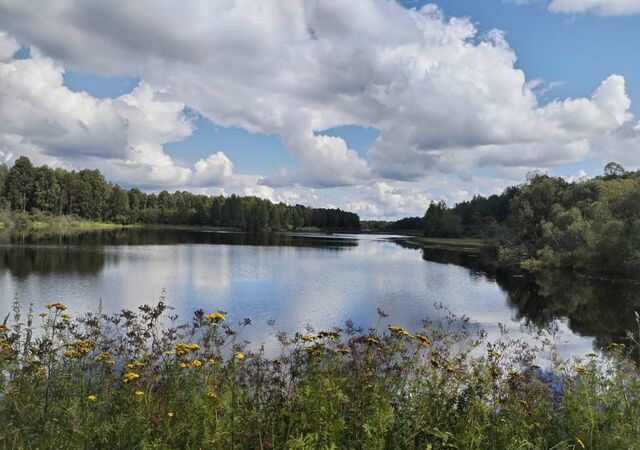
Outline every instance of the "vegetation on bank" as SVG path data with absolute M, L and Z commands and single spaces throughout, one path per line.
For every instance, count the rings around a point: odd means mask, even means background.
M 539 173 L 530 174 L 524 184 L 507 188 L 502 194 L 488 197 L 478 196 L 449 208 L 445 203 L 431 203 L 424 217 L 407 218 L 384 226 L 387 230 L 410 227 L 430 238 L 481 238 L 494 243 L 499 261 L 504 264 L 517 264 L 527 269 L 552 268 L 567 269 L 609 277 L 638 278 L 640 273 L 640 171 L 627 172 L 617 163 L 608 163 L 603 176 L 572 181 Z
M 34 167 L 27 157 L 19 157 L 11 168 L 0 163 L 0 211 L 4 209 L 15 213 L 68 217 L 74 217 L 93 222 L 107 222 L 117 224 L 147 224 L 192 225 L 231 228 L 247 231 L 286 230 L 310 227 L 325 230 L 360 230 L 359 215 L 337 209 L 312 208 L 301 205 L 290 206 L 283 203 L 275 204 L 267 200 L 252 196 L 217 196 L 197 195 L 186 191 L 170 193 L 164 190 L 158 194 L 148 194 L 136 188 L 126 190 L 115 184 L 109 182 L 96 170 L 69 171 L 59 168 L 53 169 L 46 166 Z
M 291 336 L 279 332 L 280 351 L 271 357 L 263 350 L 251 351 L 242 337 L 242 328 L 252 325 L 248 318 L 239 323 L 240 331 L 234 331 L 221 311 L 196 311 L 190 323 L 181 325 L 164 302 L 113 315 L 87 314 L 73 320 L 63 303 L 50 303 L 45 311 L 22 313 L 16 302 L 13 317 L 0 328 L 0 440 L 5 448 L 254 448 L 481 449 L 546 448 L 563 449 L 612 449 L 640 447 L 640 380 L 638 369 L 619 344 L 602 360 L 591 354 L 571 365 L 552 353 L 549 371 L 535 366 L 540 350 L 504 337 L 490 344 L 482 332 L 474 332 L 466 319 L 444 315 L 440 323 L 425 322 L 423 329 L 409 331 L 395 325 L 361 332 L 348 321 L 342 329 L 311 331 Z M 385 312 L 379 311 L 381 322 L 387 320 Z
M 491 245 L 485 240 L 476 238 L 444 238 L 422 237 L 412 237 L 409 241 L 422 247 L 437 248 L 442 248 L 456 250 L 472 250 L 479 251 L 487 248 Z

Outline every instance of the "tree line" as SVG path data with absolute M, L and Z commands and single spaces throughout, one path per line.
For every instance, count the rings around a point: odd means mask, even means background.
M 613 162 L 606 165 L 603 175 L 571 182 L 559 177 L 554 177 L 541 173 L 531 173 L 523 184 L 509 187 L 500 194 L 487 197 L 478 195 L 467 201 L 461 202 L 450 208 L 443 202 L 431 202 L 423 218 L 407 218 L 387 225 L 388 230 L 410 229 L 419 230 L 426 236 L 451 238 L 468 237 L 490 239 L 497 243 L 500 258 L 506 262 L 518 262 L 527 267 L 545 267 L 566 268 L 633 278 L 640 277 L 640 171 L 626 171 L 620 164 Z
M 125 189 L 106 180 L 98 170 L 69 171 L 61 168 L 54 169 L 45 165 L 37 167 L 26 157 L 19 157 L 11 168 L 6 165 L 0 165 L 0 208 L 18 213 L 44 213 L 54 215 L 73 215 L 93 221 L 106 221 L 121 224 L 146 224 L 197 225 L 234 228 L 247 231 L 284 230 L 308 228 L 318 228 L 328 230 L 360 230 L 360 220 L 357 214 L 336 209 L 314 208 L 298 205 L 292 206 L 252 196 L 211 196 L 194 194 L 186 191 L 147 193 L 137 188 Z

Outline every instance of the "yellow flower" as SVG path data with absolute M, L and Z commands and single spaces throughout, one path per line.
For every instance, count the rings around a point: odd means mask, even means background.
M 419 341 L 421 346 L 428 347 L 430 347 L 432 344 L 430 340 L 427 336 L 418 334 L 414 336 L 415 339 Z
M 144 396 L 144 392 L 142 391 L 136 391 L 135 390 L 134 395 L 138 397 L 143 396 Z
M 59 311 L 63 311 L 67 309 L 67 307 L 65 304 L 61 303 L 57 302 L 59 303 L 54 303 L 45 305 L 47 309 L 51 309 L 54 308 Z
M 241 360 L 245 359 L 245 355 L 242 353 L 236 353 L 235 357 L 237 360 Z
M 38 315 L 43 318 L 44 318 L 48 316 L 48 312 L 42 312 Z
M 217 398 L 217 394 L 215 390 L 213 389 L 212 389 L 207 392 L 207 396 L 211 398 Z
M 371 337 L 367 339 L 367 341 L 368 343 L 376 345 L 379 344 L 379 340 L 378 340 L 375 338 Z
M 126 367 L 130 369 L 139 368 L 141 368 L 145 366 L 145 363 L 138 361 L 134 361 L 130 363 L 128 363 Z
M 489 350 L 488 351 L 488 355 L 493 358 L 496 358 L 501 356 L 501 353 L 498 352 L 493 349 Z
M 218 322 L 223 321 L 225 320 L 225 316 L 221 313 L 220 312 L 217 312 L 209 314 L 204 318 L 212 322 Z
M 399 336 L 411 336 L 409 332 L 403 328 L 398 326 L 389 326 L 388 329 L 391 332 Z
M 199 367 L 203 364 L 202 363 L 199 359 L 195 359 L 191 362 L 194 367 Z
M 188 369 L 191 368 L 191 365 L 188 361 L 187 363 L 183 362 L 181 364 L 180 362 L 180 367 L 184 369 Z
M 96 396 L 94 395 L 90 395 L 86 398 L 90 401 L 96 401 Z
M 113 364 L 114 362 L 115 361 L 111 360 L 111 355 L 107 352 L 102 352 L 94 359 L 97 361 L 99 361 Z
M 174 417 L 174 412 L 169 411 L 168 413 L 167 411 L 167 416 L 171 418 Z
M 197 344 L 190 344 L 182 342 L 176 344 L 176 354 L 179 355 L 184 355 L 189 353 L 194 352 L 200 349 L 200 346 Z
M 123 380 L 126 383 L 137 379 L 140 378 L 140 375 L 134 372 L 129 372 L 124 375 Z

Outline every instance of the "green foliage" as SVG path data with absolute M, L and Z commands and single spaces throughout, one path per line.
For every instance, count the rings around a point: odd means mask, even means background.
M 125 224 L 141 223 L 148 224 L 194 225 L 235 228 L 246 231 L 265 231 L 269 230 L 311 228 L 342 230 L 360 230 L 359 215 L 337 209 L 316 209 L 299 205 L 291 206 L 254 197 L 196 195 L 186 191 L 170 193 L 164 190 L 158 194 L 147 194 L 136 188 L 127 190 L 109 182 L 96 170 L 67 171 L 63 169 L 52 169 L 46 166 L 34 167 L 27 157 L 19 157 L 11 169 L 0 164 L 0 210 L 7 206 L 13 211 L 23 213 L 43 213 L 59 216 L 75 216 L 84 219 Z
M 503 263 L 520 263 L 525 269 L 562 268 L 605 275 L 611 277 L 637 278 L 640 273 L 640 172 L 628 172 L 617 163 L 608 163 L 605 169 L 605 176 L 568 182 L 562 178 L 535 173 L 529 175 L 526 184 L 508 188 L 500 195 L 494 195 L 488 198 L 477 196 L 450 209 L 443 203 L 431 203 L 424 219 L 426 237 L 473 237 L 492 238 L 497 244 L 499 260 Z
M 250 325 L 248 318 L 240 323 L 241 330 L 233 330 L 222 313 L 197 311 L 189 324 L 180 324 L 162 300 L 158 305 L 140 307 L 138 313 L 126 310 L 114 315 L 88 314 L 73 320 L 62 303 L 50 304 L 40 315 L 29 311 L 25 318 L 15 302 L 12 322 L 0 326 L 0 441 L 5 448 L 283 448 L 449 449 L 578 448 L 603 449 L 636 448 L 640 445 L 640 373 L 618 344 L 605 356 L 589 355 L 571 365 L 559 359 L 551 348 L 534 348 L 502 336 L 497 342 L 487 342 L 483 334 L 472 332 L 465 321 L 450 315 L 441 316 L 438 327 L 428 322 L 414 334 L 395 326 L 363 333 L 347 322 L 344 328 L 289 336 L 279 333 L 280 352 L 251 351 L 242 337 L 242 328 Z M 551 370 L 542 370 L 533 363 L 551 350 Z
M 436 203 L 432 201 L 426 212 L 424 219 L 424 232 L 426 237 L 447 238 L 456 238 L 462 235 L 461 221 L 457 214 L 451 210 L 447 208 L 444 202 Z

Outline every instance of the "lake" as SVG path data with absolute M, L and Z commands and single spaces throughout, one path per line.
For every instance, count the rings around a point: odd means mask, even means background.
M 638 330 L 632 312 L 640 309 L 640 293 L 637 285 L 588 280 L 554 272 L 533 277 L 494 271 L 474 253 L 415 248 L 397 237 L 377 235 L 279 233 L 255 234 L 163 229 L 121 229 L 67 234 L 26 233 L 0 235 L 0 313 L 8 314 L 15 296 L 24 307 L 33 302 L 35 312 L 41 311 L 46 303 L 65 302 L 73 315 L 96 310 L 100 302 L 108 313 L 156 302 L 162 294 L 186 322 L 194 310 L 225 311 L 229 320 L 240 322 L 247 316 L 254 323 L 241 334 L 255 345 L 263 344 L 268 348 L 277 346 L 275 331 L 297 332 L 311 326 L 317 330 L 343 324 L 346 318 L 365 328 L 378 325 L 377 307 L 390 315 L 383 323 L 403 326 L 411 331 L 420 329 L 425 318 L 436 320 L 444 315 L 439 303 L 458 316 L 467 315 L 473 324 L 486 330 L 492 338 L 499 336 L 498 323 L 505 324 L 510 336 L 532 340 L 538 330 L 550 328 L 558 333 L 558 349 L 565 356 L 580 355 L 622 339 L 627 331 Z

